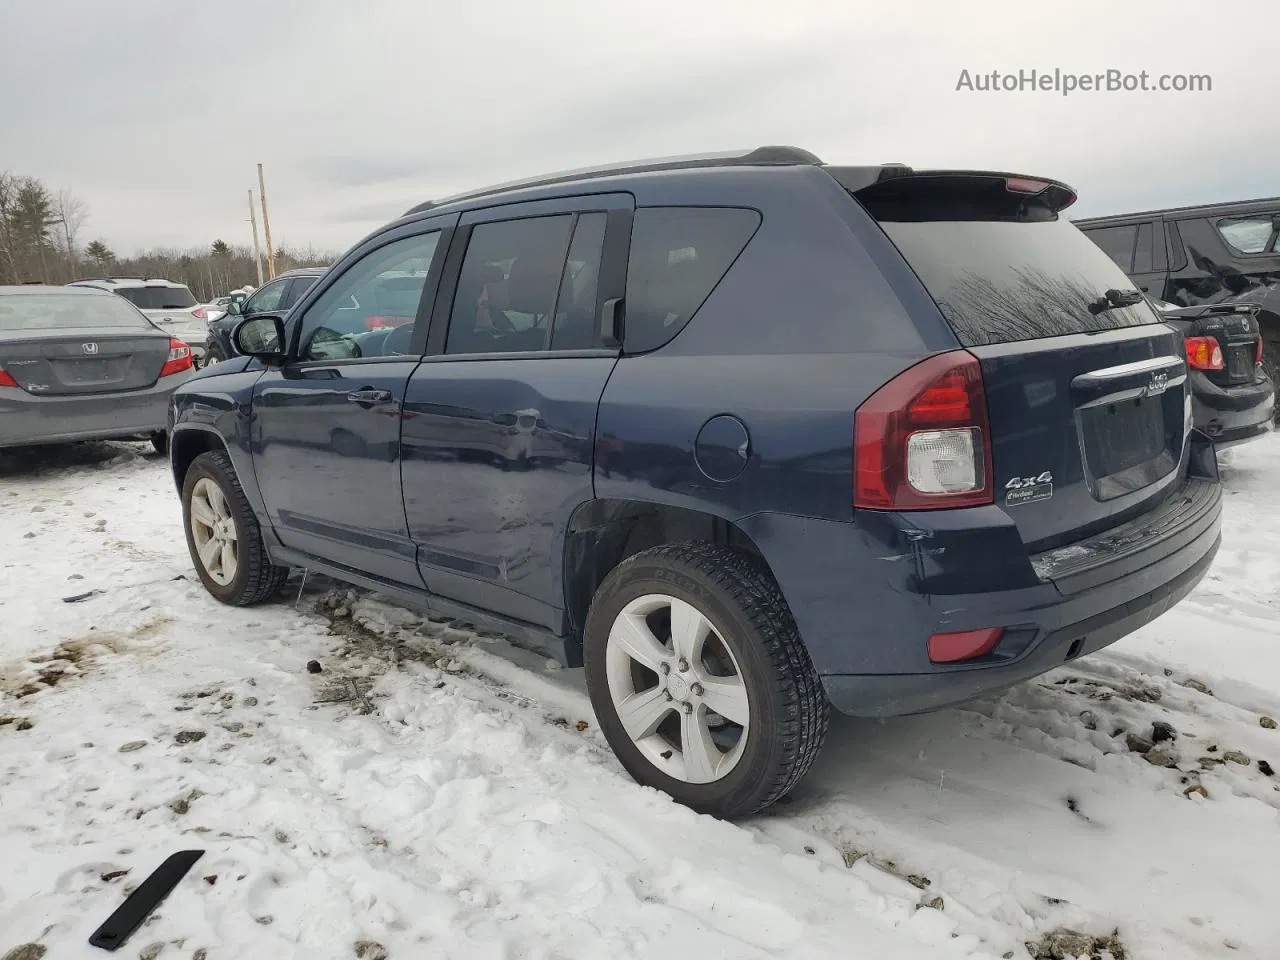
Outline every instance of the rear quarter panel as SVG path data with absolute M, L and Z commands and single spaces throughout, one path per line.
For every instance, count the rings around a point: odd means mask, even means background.
M 932 301 L 880 229 L 830 176 L 813 167 L 718 177 L 709 188 L 691 177 L 669 187 L 637 192 L 637 205 L 746 206 L 762 212 L 761 228 L 688 325 L 671 342 L 651 353 L 621 358 L 604 392 L 598 418 L 596 496 L 660 501 L 736 520 L 761 512 L 791 513 L 843 521 L 852 520 L 853 418 L 855 409 L 885 381 L 929 353 L 956 347 L 956 340 Z M 731 481 L 710 480 L 695 456 L 695 444 L 704 423 L 724 414 L 741 420 L 749 437 L 745 469 Z

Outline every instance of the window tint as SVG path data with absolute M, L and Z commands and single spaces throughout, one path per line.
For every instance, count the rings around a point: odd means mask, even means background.
M 598 345 L 598 284 L 608 215 L 602 212 L 580 215 L 577 220 L 564 269 L 561 278 L 551 345 L 551 350 L 569 350 L 588 349 Z
M 656 207 L 636 210 L 631 241 L 626 289 L 625 347 L 628 352 L 642 352 L 654 349 L 670 341 L 690 320 L 744 248 L 759 225 L 761 216 L 756 211 L 736 208 L 702 208 Z
M 1239 253 L 1252 254 L 1278 251 L 1277 242 L 1272 239 L 1273 229 L 1272 218 L 1270 214 L 1253 216 L 1219 219 L 1216 225 L 1224 240 Z
M 303 317 L 299 343 L 299 360 L 324 360 L 409 355 L 418 307 L 431 263 L 439 242 L 439 231 L 398 240 L 371 252 L 352 266 L 307 309 Z
M 1127 272 L 1132 270 L 1137 227 L 1133 225 L 1088 230 L 1085 234 L 1098 246 L 1123 270 Z
M 1144 273 L 1154 271 L 1154 253 L 1152 224 L 1148 222 L 1140 225 L 1138 232 L 1132 267 L 1130 273 Z
M 283 296 L 289 283 L 288 279 L 280 279 L 268 283 L 247 299 L 242 309 L 242 314 L 270 312 L 281 308 Z
M 147 310 L 170 309 L 190 309 L 198 304 L 188 287 L 179 285 L 171 287 L 146 287 L 118 288 L 114 291 L 141 309 Z
M 1110 289 L 1133 290 L 1134 284 L 1115 263 L 1073 224 L 981 177 L 907 177 L 890 180 L 858 193 L 859 200 L 876 219 L 926 287 L 964 346 L 1004 343 L 1158 323 L 1160 319 L 1147 302 L 1095 312 L 1089 308 Z M 1137 229 L 1128 227 L 1131 242 Z
M 575 218 L 572 214 L 477 224 L 472 230 L 460 274 L 449 323 L 445 353 L 456 354 L 537 351 L 546 348 Z

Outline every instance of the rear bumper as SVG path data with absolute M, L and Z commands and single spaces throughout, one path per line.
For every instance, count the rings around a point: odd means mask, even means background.
M 189 371 L 166 377 L 155 385 L 145 390 L 82 396 L 35 396 L 16 388 L 0 387 L 0 447 L 8 447 L 91 440 L 122 439 L 166 430 L 169 399 L 174 390 L 191 376 Z
M 848 715 L 882 717 L 928 712 L 994 693 L 1113 643 L 1168 610 L 1196 586 L 1210 566 L 1220 544 L 1221 489 L 1215 476 L 1187 480 L 1153 509 L 1126 524 L 1065 550 L 1035 558 L 1028 557 L 1013 526 L 997 507 L 941 512 L 934 516 L 880 514 L 844 524 L 796 517 L 756 516 L 742 525 L 764 554 L 783 591 L 834 708 Z M 1004 627 L 1004 637 L 992 654 L 961 664 L 933 664 L 928 660 L 927 639 L 933 633 Z
M 1275 389 L 1271 380 L 1265 377 L 1253 383 L 1235 387 L 1224 388 L 1213 383 L 1202 373 L 1190 370 L 1190 380 L 1194 425 L 1214 440 L 1217 449 L 1238 445 L 1271 432 L 1275 409 Z

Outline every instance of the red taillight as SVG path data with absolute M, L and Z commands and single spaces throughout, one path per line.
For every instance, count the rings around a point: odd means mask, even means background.
M 203 306 L 199 306 L 190 311 L 195 318 L 203 320 L 207 319 L 207 311 Z
M 1255 366 L 1261 365 L 1263 361 L 1263 342 L 1261 336 L 1257 341 L 1255 355 Z
M 1186 338 L 1186 353 L 1188 365 L 1195 369 L 1206 371 L 1219 371 L 1225 369 L 1224 359 L 1220 345 L 1216 338 L 1199 336 Z
M 1003 627 L 976 630 L 934 634 L 928 638 L 928 653 L 930 661 L 936 663 L 949 663 L 970 660 L 987 654 L 994 650 L 1003 635 Z
M 364 322 L 367 329 L 371 331 L 381 329 L 395 328 L 413 322 L 415 318 L 411 317 L 377 316 L 371 316 L 366 318 Z
M 973 355 L 961 350 L 938 355 L 916 364 L 880 388 L 856 410 L 854 429 L 854 506 L 859 509 L 912 510 L 979 506 L 993 503 L 990 428 L 980 365 Z
M 13 387 L 15 388 L 19 386 L 12 376 L 1 368 L 0 369 L 0 387 Z
M 168 356 L 159 376 L 164 377 L 193 368 L 193 357 L 191 349 L 185 342 L 175 338 L 170 338 Z

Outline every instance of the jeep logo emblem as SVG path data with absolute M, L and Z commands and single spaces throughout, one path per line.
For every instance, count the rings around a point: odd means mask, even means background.
M 1159 396 L 1168 390 L 1168 373 L 1163 371 L 1152 374 L 1151 379 L 1144 391 L 1144 396 L 1151 397 Z

